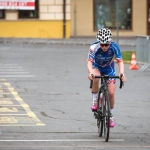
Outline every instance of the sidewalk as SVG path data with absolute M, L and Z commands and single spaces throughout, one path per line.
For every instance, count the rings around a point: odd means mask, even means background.
M 65 44 L 76 45 L 92 45 L 90 44 L 96 41 L 96 38 L 94 37 L 72 37 L 74 38 L 66 39 L 53 39 L 49 38 L 45 39 L 41 38 L 42 39 L 38 38 L 0 38 L 0 43 L 20 43 L 33 44 L 31 43 L 36 44 L 60 44 L 67 45 Z M 119 38 L 119 45 L 122 46 L 135 46 L 136 40 L 136 38 L 120 37 Z M 114 36 L 113 41 L 116 42 L 116 38 Z

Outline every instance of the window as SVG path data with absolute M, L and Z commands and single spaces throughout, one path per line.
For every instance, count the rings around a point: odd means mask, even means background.
M 39 15 L 38 14 L 39 7 L 38 2 L 38 0 L 35 0 L 35 10 L 19 10 L 19 19 L 26 19 L 30 18 L 30 19 L 34 18 L 38 18 Z
M 116 18 L 116 0 L 94 0 L 94 30 L 97 30 L 103 27 L 106 27 L 112 29 L 116 29 L 116 23 L 117 25 Z M 132 28 L 132 0 L 118 0 L 118 25 L 119 29 L 126 30 L 131 30 Z
M 4 19 L 5 15 L 4 17 L 4 10 L 0 10 L 0 19 Z

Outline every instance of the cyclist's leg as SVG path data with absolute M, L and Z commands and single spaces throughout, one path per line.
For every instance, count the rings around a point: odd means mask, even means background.
M 115 100 L 115 94 L 116 84 L 114 82 L 116 81 L 112 80 L 108 82 L 111 82 L 109 83 L 108 84 L 108 88 L 110 101 L 110 108 L 113 109 L 114 108 Z
M 99 86 L 99 79 L 98 78 L 94 78 L 93 81 L 93 85 L 91 91 L 91 92 L 96 93 L 98 92 Z M 100 71 L 96 68 L 93 69 L 93 74 L 96 76 L 100 76 Z
M 110 127 L 114 127 L 113 114 L 112 115 L 115 102 L 115 99 L 114 94 L 115 96 L 116 83 L 116 79 L 113 79 L 111 78 L 107 80 L 108 89 L 109 93 L 110 107 L 110 122 L 109 123 Z M 111 69 L 104 70 L 104 74 L 111 76 L 115 76 L 115 69 L 109 68 Z
M 98 108 L 97 103 L 98 92 L 99 86 L 99 79 L 98 78 L 94 78 L 93 81 L 93 85 L 91 90 L 92 94 L 92 106 L 91 107 L 92 111 L 98 110 L 96 109 Z M 95 76 L 99 76 L 100 74 L 99 70 L 97 68 L 93 68 L 93 73 Z

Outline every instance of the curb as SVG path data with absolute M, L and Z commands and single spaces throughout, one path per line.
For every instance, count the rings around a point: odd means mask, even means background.
M 7 43 L 5 44 L 9 43 L 18 44 L 16 43 L 27 44 L 46 44 L 61 45 L 59 44 L 64 45 L 88 45 L 90 46 L 92 42 L 86 42 L 79 39 L 75 41 L 74 39 L 74 42 L 69 40 L 70 39 L 61 39 L 63 40 L 51 39 L 53 40 L 46 39 L 40 40 L 42 39 L 1 39 L 0 37 L 0 43 Z M 120 43 L 119 46 L 130 46 L 135 47 L 135 44 L 126 44 Z

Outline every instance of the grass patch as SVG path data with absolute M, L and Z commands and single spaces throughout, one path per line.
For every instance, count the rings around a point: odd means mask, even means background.
M 124 61 L 131 61 L 132 53 L 132 51 L 127 51 L 123 52 L 120 53 L 122 53 L 122 57 Z

